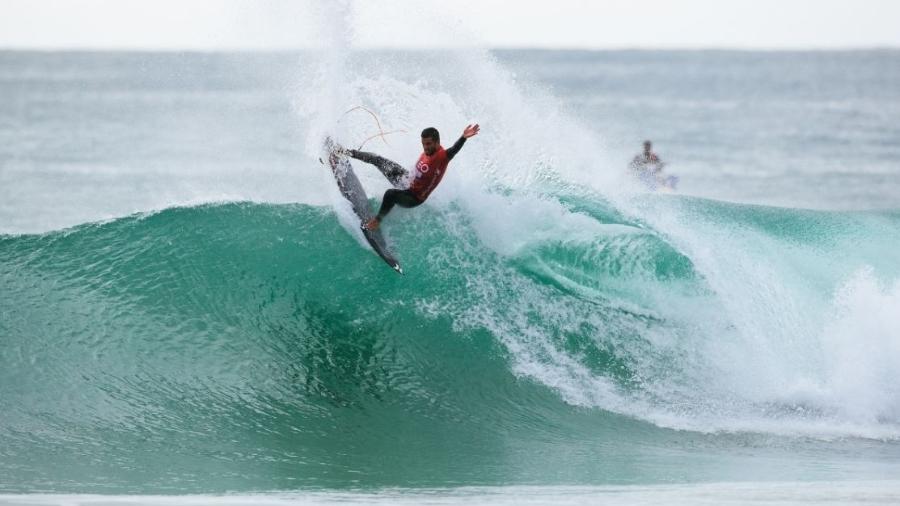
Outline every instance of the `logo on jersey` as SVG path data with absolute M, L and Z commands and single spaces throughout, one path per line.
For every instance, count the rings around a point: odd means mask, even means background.
M 430 169 L 429 165 L 425 163 L 420 162 L 417 167 L 418 171 L 422 173 L 423 174 L 427 173 Z

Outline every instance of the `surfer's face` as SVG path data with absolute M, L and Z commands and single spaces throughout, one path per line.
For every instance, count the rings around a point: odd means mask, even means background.
M 423 137 L 421 138 L 423 149 L 425 154 L 430 156 L 435 153 L 439 144 L 437 141 L 429 137 Z

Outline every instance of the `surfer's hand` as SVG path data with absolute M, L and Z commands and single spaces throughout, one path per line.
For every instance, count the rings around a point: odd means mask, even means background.
M 467 139 L 472 137 L 478 134 L 480 130 L 480 126 L 477 124 L 473 124 L 475 125 L 469 124 L 464 130 L 462 136 Z

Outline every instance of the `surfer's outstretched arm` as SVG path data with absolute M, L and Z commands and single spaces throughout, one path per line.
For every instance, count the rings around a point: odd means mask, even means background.
M 472 125 L 468 125 L 464 130 L 461 136 L 451 147 L 446 150 L 448 160 L 452 160 L 455 155 L 457 154 L 464 144 L 466 139 L 477 135 L 480 130 L 480 126 L 477 124 Z
M 464 144 L 467 138 L 463 137 L 460 137 L 451 147 L 446 150 L 448 160 L 452 160 L 455 155 L 457 154 Z
M 354 150 L 347 150 L 347 154 L 353 158 L 376 166 L 383 174 L 394 186 L 399 188 L 403 186 L 404 180 L 408 177 L 408 172 L 401 166 L 395 162 L 373 153 Z

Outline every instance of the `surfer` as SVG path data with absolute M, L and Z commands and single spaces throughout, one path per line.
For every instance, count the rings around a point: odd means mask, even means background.
M 380 208 L 376 216 L 362 226 L 373 231 L 378 229 L 382 220 L 396 204 L 407 209 L 415 207 L 423 203 L 434 190 L 443 177 L 449 163 L 459 151 L 467 139 L 477 135 L 481 129 L 478 124 L 466 126 L 461 136 L 450 148 L 445 150 L 440 143 L 440 135 L 437 129 L 430 127 L 423 130 L 421 136 L 423 151 L 416 162 L 414 175 L 410 178 L 408 171 L 395 162 L 382 157 L 373 153 L 354 150 L 343 151 L 351 157 L 376 166 L 395 187 L 386 191 Z
M 643 142 L 643 152 L 634 157 L 630 165 L 632 170 L 639 175 L 646 173 L 657 174 L 661 171 L 664 164 L 660 159 L 657 154 L 652 151 L 652 143 L 649 139 Z
M 635 156 L 629 165 L 635 176 L 646 184 L 652 191 L 659 187 L 674 189 L 678 177 L 672 176 L 666 177 L 661 173 L 665 165 L 656 153 L 652 151 L 652 143 L 649 139 L 643 142 L 643 152 Z

